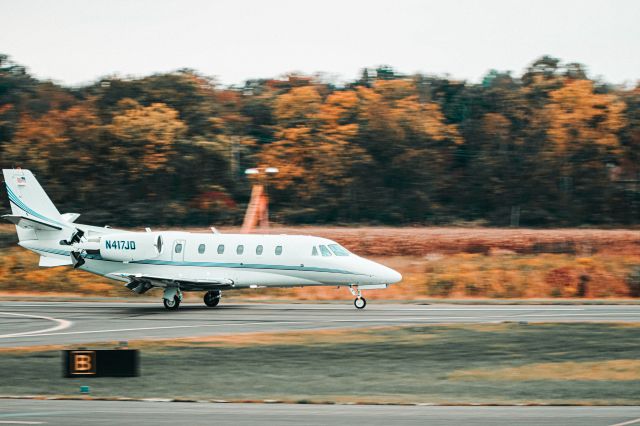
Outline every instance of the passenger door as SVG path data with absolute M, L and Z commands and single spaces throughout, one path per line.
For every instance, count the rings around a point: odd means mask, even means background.
M 175 240 L 173 244 L 172 257 L 172 261 L 177 261 L 181 262 L 184 261 L 184 256 L 186 245 L 186 244 L 185 240 Z

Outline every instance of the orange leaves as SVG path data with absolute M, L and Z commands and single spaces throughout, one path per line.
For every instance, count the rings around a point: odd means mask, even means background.
M 286 126 L 303 124 L 314 117 L 317 113 L 322 100 L 317 90 L 312 86 L 295 87 L 290 91 L 278 97 L 275 103 L 275 114 L 278 120 Z
M 287 141 L 294 143 L 299 142 L 303 142 L 310 134 L 312 130 L 308 127 L 296 127 L 292 128 L 286 128 L 279 132 L 276 136 L 281 139 Z
M 185 133 L 187 127 L 178 117 L 178 112 L 162 103 L 154 103 L 147 107 L 136 104 L 113 117 L 113 121 L 108 127 L 109 133 L 121 142 L 116 150 L 124 149 L 125 153 L 119 152 L 120 156 L 130 163 L 130 171 L 139 172 L 143 169 L 156 170 L 164 166 L 173 150 L 173 146 L 177 139 Z
M 488 113 L 483 116 L 482 128 L 485 133 L 499 139 L 506 139 L 509 135 L 511 122 L 503 115 L 498 113 Z
M 373 89 L 360 88 L 358 92 L 363 104 L 360 115 L 364 119 L 370 121 L 375 128 L 384 128 L 398 139 L 404 139 L 408 133 L 414 133 L 435 141 L 443 141 L 447 140 L 456 144 L 462 143 L 462 139 L 459 134 L 455 125 L 446 124 L 444 116 L 439 105 L 432 102 L 420 102 L 416 94 L 413 82 L 402 80 L 383 80 L 375 82 Z
M 449 125 L 445 123 L 445 119 L 439 106 L 434 103 L 427 103 L 422 105 L 420 113 L 421 120 L 424 133 L 436 141 L 441 141 L 448 140 L 456 144 L 462 144 L 463 141 L 459 134 L 455 125 Z
M 352 120 L 359 102 L 357 94 L 352 91 L 339 91 L 330 94 L 320 108 L 317 118 L 329 125 L 331 124 L 336 125 L 340 123 L 344 123 L 351 118 Z
M 350 142 L 357 136 L 358 124 L 354 123 L 358 104 L 358 97 L 353 91 L 340 91 L 332 93 L 324 101 L 314 86 L 295 87 L 275 100 L 275 115 L 278 121 L 275 130 L 276 141 L 265 146 L 259 156 L 261 164 L 276 166 L 280 169 L 278 178 L 274 183 L 278 189 L 293 188 L 302 199 L 320 195 L 329 186 L 341 186 L 350 180 L 349 172 L 351 165 L 364 155 L 358 147 Z
M 619 141 L 616 133 L 625 125 L 623 115 L 624 103 L 618 100 L 614 95 L 594 93 L 593 81 L 587 80 L 569 80 L 559 89 L 549 93 L 550 102 L 545 108 L 549 122 L 547 133 L 561 152 L 572 148 L 572 144 L 592 143 L 615 150 L 619 147 Z
M 259 156 L 260 164 L 279 166 L 280 173 L 274 185 L 280 189 L 292 189 L 303 199 L 312 197 L 312 193 L 319 197 L 330 188 L 345 187 L 355 178 L 353 168 L 360 165 L 373 164 L 371 154 L 365 149 L 370 143 L 392 147 L 386 160 L 396 162 L 399 167 L 413 167 L 420 162 L 442 163 L 448 154 L 438 150 L 463 142 L 455 125 L 447 124 L 439 105 L 432 102 L 421 102 L 416 94 L 415 82 L 405 79 L 375 81 L 372 88 L 361 87 L 335 91 L 323 98 L 315 86 L 296 87 L 278 97 L 275 101 L 275 116 L 278 125 L 274 126 L 276 141 L 265 145 Z M 369 142 L 368 136 L 374 132 L 378 140 Z M 335 193 L 326 195 L 335 198 Z
M 38 170 L 44 170 L 55 169 L 62 162 L 67 161 L 69 151 L 73 150 L 77 159 L 83 161 L 91 161 L 91 151 L 84 148 L 98 138 L 100 125 L 98 118 L 92 108 L 86 104 L 79 104 L 66 110 L 52 110 L 37 118 L 26 114 L 22 116 L 12 143 L 7 145 L 4 154 L 6 158 L 23 167 L 32 167 Z
M 416 89 L 413 81 L 402 79 L 395 79 L 393 80 L 377 80 L 373 85 L 373 90 L 384 98 L 390 100 L 400 100 L 415 95 Z

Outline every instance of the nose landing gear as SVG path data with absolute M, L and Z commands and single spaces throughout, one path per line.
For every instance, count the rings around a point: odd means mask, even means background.
M 361 309 L 365 308 L 366 304 L 366 299 L 362 297 L 361 297 L 354 299 L 354 305 L 357 309 Z
M 359 286 L 349 286 L 349 289 L 352 294 L 356 297 L 354 301 L 354 306 L 358 309 L 364 309 L 366 305 L 366 300 L 363 296 L 362 298 L 361 290 L 357 287 Z

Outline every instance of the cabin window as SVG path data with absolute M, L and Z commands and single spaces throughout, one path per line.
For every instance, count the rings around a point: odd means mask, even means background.
M 205 252 L 205 244 L 200 244 L 198 247 L 198 253 L 200 254 L 204 254 Z
M 282 245 L 281 247 L 280 245 L 275 247 L 275 254 L 277 255 L 281 255 L 283 250 Z
M 175 245 L 175 253 L 179 253 L 178 254 L 182 252 L 183 246 L 181 243 L 179 243 Z
M 222 244 L 220 244 L 217 249 L 217 253 L 219 254 L 223 254 L 225 249 L 225 246 Z
M 331 251 L 324 245 L 319 245 L 320 253 L 321 251 L 322 256 L 327 257 L 332 256 Z
M 337 256 L 348 256 L 349 252 L 338 244 L 331 244 L 327 246 L 331 249 L 331 251 Z
M 258 245 L 256 248 L 256 255 L 262 255 L 263 251 L 263 247 L 262 245 Z
M 238 255 L 242 255 L 244 251 L 244 246 L 242 245 L 238 245 L 236 251 Z
M 312 252 L 312 256 L 318 256 L 318 250 L 316 246 L 313 246 Z

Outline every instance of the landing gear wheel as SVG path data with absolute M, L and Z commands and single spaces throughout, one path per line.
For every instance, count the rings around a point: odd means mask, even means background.
M 354 300 L 354 306 L 358 309 L 364 309 L 366 305 L 366 299 L 363 297 L 359 297 Z
M 180 304 L 180 299 L 178 296 L 174 296 L 173 300 L 163 299 L 163 303 L 165 308 L 171 310 L 177 310 Z
M 208 291 L 204 296 L 204 302 L 206 306 L 210 307 L 214 307 L 218 305 L 220 301 L 221 296 L 221 292 L 219 291 Z

